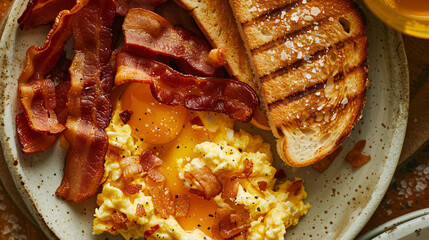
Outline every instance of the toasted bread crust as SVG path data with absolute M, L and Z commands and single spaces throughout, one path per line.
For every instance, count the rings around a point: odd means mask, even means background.
M 226 53 L 224 56 L 227 63 L 226 68 L 229 73 L 240 81 L 244 82 L 256 89 L 259 89 L 255 85 L 256 82 L 247 56 L 243 41 L 240 37 L 232 11 L 227 1 L 223 0 L 176 0 L 177 3 L 189 11 L 193 17 L 203 33 L 210 42 L 213 47 L 218 48 L 226 48 Z
M 367 70 L 366 23 L 363 14 L 352 0 L 326 0 L 270 1 L 271 5 L 262 4 L 260 0 L 230 0 L 241 34 L 247 45 L 247 50 L 252 60 L 252 66 L 261 83 L 263 101 L 266 105 L 271 128 L 277 139 L 277 150 L 282 159 L 289 165 L 299 167 L 313 164 L 335 151 L 350 134 L 354 126 L 361 117 L 366 98 L 366 91 L 368 84 Z

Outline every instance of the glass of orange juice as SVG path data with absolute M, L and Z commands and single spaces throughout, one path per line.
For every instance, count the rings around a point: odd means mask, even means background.
M 418 37 L 425 38 L 429 38 L 429 0 L 364 0 L 369 9 L 378 17 L 386 23 L 395 29 L 404 33 Z

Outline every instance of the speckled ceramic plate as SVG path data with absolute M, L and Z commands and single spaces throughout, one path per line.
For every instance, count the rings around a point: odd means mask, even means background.
M 429 208 L 425 208 L 427 209 L 423 209 L 409 213 L 389 221 L 366 233 L 358 238 L 357 240 L 371 240 L 369 239 L 378 240 L 425 240 L 429 239 Z
M 352 239 L 358 234 L 375 210 L 384 195 L 396 167 L 403 141 L 406 127 L 408 104 L 408 80 L 407 65 L 402 41 L 400 35 L 388 28 L 367 11 L 365 10 L 369 25 L 368 32 L 370 79 L 367 102 L 362 119 L 356 126 L 351 135 L 344 143 L 342 153 L 323 174 L 319 174 L 309 167 L 297 169 L 285 168 L 289 177 L 298 176 L 304 179 L 308 195 L 307 201 L 313 206 L 307 216 L 303 217 L 297 226 L 288 230 L 286 239 Z M 18 191 L 31 213 L 45 233 L 52 239 L 106 239 L 107 236 L 93 236 L 91 229 L 95 203 L 95 198 L 79 204 L 69 203 L 56 198 L 54 193 L 62 178 L 65 151 L 58 144 L 44 153 L 27 156 L 21 153 L 15 130 L 15 116 L 20 111 L 17 99 L 17 79 L 24 65 L 25 53 L 29 45 L 42 45 L 49 29 L 45 27 L 24 31 L 18 30 L 17 19 L 24 10 L 26 0 L 15 0 L 4 28 L 4 32 L 0 40 L 1 81 L 0 128 L 1 140 L 6 161 Z M 371 155 L 372 160 L 359 169 L 353 169 L 342 159 L 359 139 L 368 141 L 363 153 Z M 262 133 L 268 142 L 274 142 L 270 133 Z M 275 163 L 279 168 L 284 165 L 277 156 Z M 109 239 L 119 238 L 109 236 Z

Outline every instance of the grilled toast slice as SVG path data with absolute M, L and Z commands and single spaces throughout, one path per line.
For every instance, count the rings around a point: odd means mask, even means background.
M 313 164 L 335 151 L 349 134 L 361 116 L 366 99 L 366 90 L 368 85 L 366 47 L 366 23 L 359 7 L 350 0 L 282 0 L 275 1 L 255 0 L 230 0 L 242 37 L 245 41 L 252 67 L 259 79 L 262 90 L 262 99 L 266 107 L 271 129 L 277 140 L 277 150 L 282 159 L 289 165 L 299 167 Z

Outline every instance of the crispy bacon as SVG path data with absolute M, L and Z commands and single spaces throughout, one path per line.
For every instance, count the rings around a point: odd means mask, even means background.
M 57 136 L 47 135 L 41 134 L 33 131 L 28 125 L 28 123 L 24 113 L 16 115 L 16 126 L 18 138 L 20 143 L 22 147 L 21 148 L 22 152 L 28 154 L 37 153 L 45 150 L 54 144 L 56 140 Z
M 130 220 L 128 219 L 126 214 L 121 212 L 115 212 L 112 214 L 112 218 L 115 223 L 119 223 L 120 224 L 130 222 Z
M 142 204 L 137 204 L 136 212 L 135 215 L 139 217 L 143 217 L 146 213 L 146 212 Z
M 47 24 L 54 21 L 57 16 L 62 10 L 71 9 L 76 4 L 76 0 L 29 0 L 27 7 L 23 13 L 18 20 L 18 22 L 20 25 L 21 29 L 27 29 L 35 27 L 43 24 Z
M 151 194 L 155 209 L 156 214 L 160 216 L 165 219 L 169 217 L 171 215 L 175 215 L 175 204 L 170 190 L 166 187 L 165 186 L 165 181 L 160 182 L 156 181 L 152 181 L 149 177 L 146 182 L 149 187 L 150 194 Z
M 190 175 L 200 184 L 203 189 L 205 199 L 210 199 L 221 193 L 222 189 L 222 185 L 218 179 L 207 166 L 204 166 L 194 171 L 190 172 Z
M 101 182 L 104 172 L 104 159 L 108 146 L 108 138 L 104 128 L 109 124 L 111 112 L 111 105 L 108 97 L 109 89 L 103 89 L 103 82 L 109 81 L 104 71 L 107 69 L 102 66 L 108 66 L 112 49 L 112 26 L 115 14 L 115 3 L 111 0 L 93 0 L 73 17 L 73 34 L 75 41 L 75 55 L 70 69 L 71 75 L 71 85 L 68 95 L 68 108 L 69 116 L 66 123 L 67 129 L 64 133 L 65 137 L 70 144 L 67 154 L 63 180 L 56 192 L 57 196 L 76 202 L 84 201 L 95 194 Z
M 249 219 L 249 213 L 244 209 L 240 209 L 239 211 L 235 211 L 224 208 L 221 208 L 216 211 L 215 216 L 215 222 L 212 229 L 213 237 L 215 240 L 219 240 L 232 239 L 238 236 L 247 232 L 250 226 L 247 223 L 247 219 Z
M 222 194 L 221 196 L 223 199 L 227 199 L 236 198 L 238 191 L 239 184 L 236 180 L 232 180 L 229 178 L 222 184 L 223 189 L 222 190 Z
M 68 116 L 67 101 L 67 93 L 70 88 L 70 81 L 66 81 L 57 85 L 55 88 L 56 105 L 54 110 L 56 115 L 59 122 L 61 124 L 65 125 Z
M 158 224 L 156 225 L 151 227 L 147 230 L 144 233 L 144 239 L 146 239 L 151 236 L 151 235 L 155 233 L 155 231 L 159 229 L 161 227 Z
M 219 66 L 218 63 L 213 64 L 209 57 L 210 50 L 212 49 L 209 43 L 203 39 L 192 35 L 187 31 L 181 28 L 176 27 L 166 19 L 153 12 L 142 9 L 131 9 L 126 16 L 124 21 L 123 30 L 125 37 L 125 43 L 129 51 L 144 57 L 150 57 L 154 59 L 157 55 L 162 55 L 171 57 L 177 60 L 176 63 L 178 66 L 183 65 L 188 65 L 195 71 L 206 76 L 214 76 L 216 70 Z
M 244 169 L 242 173 L 234 176 L 230 179 L 232 180 L 239 179 L 244 179 L 249 178 L 253 171 L 253 162 L 247 159 L 245 159 L 243 163 L 244 163 Z
M 265 191 L 267 188 L 267 182 L 263 181 L 258 181 L 257 183 L 259 188 L 261 191 Z
M 364 165 L 369 161 L 371 160 L 371 156 L 369 155 L 363 155 L 361 152 L 365 146 L 366 144 L 366 140 L 361 140 L 357 142 L 354 147 L 346 156 L 345 160 L 351 164 L 353 168 L 358 168 Z
M 139 157 L 137 156 L 132 156 L 128 157 L 122 158 L 119 162 L 120 167 L 121 166 L 124 178 L 130 178 L 138 174 L 143 172 L 143 169 L 139 162 Z
M 276 179 L 281 180 L 285 178 L 286 178 L 286 174 L 284 170 L 282 169 L 278 169 L 280 170 L 277 170 L 274 176 Z
M 115 85 L 119 85 L 130 82 L 150 83 L 152 94 L 159 102 L 170 105 L 182 105 L 187 108 L 192 110 L 220 112 L 227 114 L 233 119 L 244 122 L 250 121 L 259 103 L 258 97 L 254 90 L 248 85 L 242 82 L 232 79 L 208 78 L 204 78 L 188 75 L 184 75 L 163 64 L 156 62 L 152 60 L 143 58 L 127 52 L 119 52 L 116 57 L 117 73 L 115 77 Z
M 125 188 L 123 190 L 124 195 L 129 196 L 136 194 L 142 189 L 142 185 L 138 184 L 132 184 L 125 186 Z
M 126 124 L 130 119 L 133 113 L 133 111 L 129 110 L 125 110 L 119 114 L 119 116 L 124 124 Z
M 26 65 L 19 78 L 18 84 L 19 94 L 23 110 L 28 121 L 29 127 L 34 131 L 43 134 L 57 135 L 65 129 L 64 125 L 60 124 L 54 111 L 55 105 L 55 101 L 51 101 L 54 96 L 53 84 L 51 80 L 45 79 L 45 75 L 49 73 L 54 67 L 63 53 L 64 46 L 71 35 L 71 24 L 72 16 L 86 5 L 89 0 L 77 0 L 76 5 L 70 10 L 61 11 L 58 15 L 52 28 L 48 34 L 45 42 L 42 47 L 33 46 L 28 49 L 26 55 Z M 45 89 L 40 89 L 42 87 Z
M 147 173 L 148 178 L 152 180 L 153 181 L 157 182 L 161 182 L 165 181 L 165 176 L 160 173 L 160 172 L 155 169 L 150 169 Z
M 298 195 L 301 189 L 303 184 L 303 180 L 298 180 L 294 181 L 291 185 L 290 187 L 289 185 L 288 192 L 289 192 L 293 193 L 295 196 Z
M 180 195 L 176 195 L 175 202 L 176 213 L 176 217 L 186 217 L 188 214 L 190 206 L 190 199 L 189 195 L 178 194 Z
M 150 170 L 158 167 L 161 166 L 163 161 L 158 157 L 151 151 L 147 149 L 140 155 L 140 163 L 143 168 L 143 171 L 147 172 Z
M 116 4 L 116 13 L 121 16 L 125 16 L 128 13 L 129 9 L 136 8 L 143 8 L 152 11 L 159 5 L 167 1 L 168 0 L 115 0 Z

